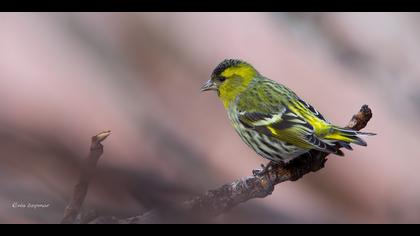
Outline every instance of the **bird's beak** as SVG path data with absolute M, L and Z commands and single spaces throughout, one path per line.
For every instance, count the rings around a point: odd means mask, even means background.
M 214 82 L 210 79 L 211 80 L 208 80 L 201 88 L 202 93 L 204 91 L 213 90 L 217 90 L 217 87 L 215 83 L 212 83 Z

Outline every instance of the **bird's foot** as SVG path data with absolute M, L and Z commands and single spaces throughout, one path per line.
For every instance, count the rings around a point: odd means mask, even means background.
M 265 167 L 264 164 L 261 164 L 261 167 L 262 169 L 253 170 L 252 172 L 254 176 L 260 177 L 266 175 L 274 166 L 278 165 L 278 164 L 272 161 L 270 161 Z
M 266 168 L 267 167 L 263 165 L 265 164 L 261 164 L 261 169 L 256 169 L 252 170 L 253 175 L 256 176 L 260 176 L 264 175 L 267 171 Z

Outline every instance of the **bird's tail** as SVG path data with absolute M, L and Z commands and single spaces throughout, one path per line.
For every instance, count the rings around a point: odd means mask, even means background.
M 368 136 L 377 135 L 374 133 L 370 133 L 357 131 L 345 128 L 342 128 L 337 126 L 333 126 L 332 128 L 332 132 L 322 138 L 325 139 L 333 141 L 337 141 L 341 146 L 350 150 L 353 150 L 350 146 L 351 142 L 352 143 L 363 146 L 367 146 L 367 143 L 361 138 L 358 136 Z

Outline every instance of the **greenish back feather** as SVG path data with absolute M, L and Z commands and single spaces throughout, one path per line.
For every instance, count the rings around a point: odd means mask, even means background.
M 247 88 L 240 96 L 237 102 L 237 108 L 240 120 L 244 125 L 268 136 L 278 138 L 278 139 L 302 148 L 319 150 L 336 153 L 337 149 L 334 145 L 324 141 L 320 138 L 330 130 L 331 125 L 324 119 L 322 115 L 311 106 L 298 97 L 296 94 L 286 87 L 274 81 L 261 77 L 256 77 Z

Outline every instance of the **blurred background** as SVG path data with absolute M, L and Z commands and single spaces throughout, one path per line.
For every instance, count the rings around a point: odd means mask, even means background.
M 420 223 L 420 152 L 417 146 L 420 142 L 419 122 L 420 108 L 420 33 L 418 13 L 0 13 L 0 223 L 59 223 L 78 177 L 80 165 L 88 153 L 91 136 L 108 129 L 113 133 L 104 141 L 105 151 L 100 160 L 84 206 L 103 216 L 130 217 L 151 209 L 164 207 L 249 175 L 265 161 L 246 146 L 231 127 L 223 107 L 215 93 L 201 93 L 199 88 L 209 77 L 215 66 L 225 58 L 241 58 L 253 64 L 262 74 L 286 85 L 313 105 L 334 123 L 345 125 L 364 103 L 373 109 L 373 117 L 365 130 L 379 135 L 367 138 L 368 148 L 357 146 L 342 159 L 331 155 L 325 168 L 298 181 L 279 184 L 271 196 L 249 201 L 208 222 L 213 223 Z M 13 203 L 50 204 L 46 209 L 13 208 Z

